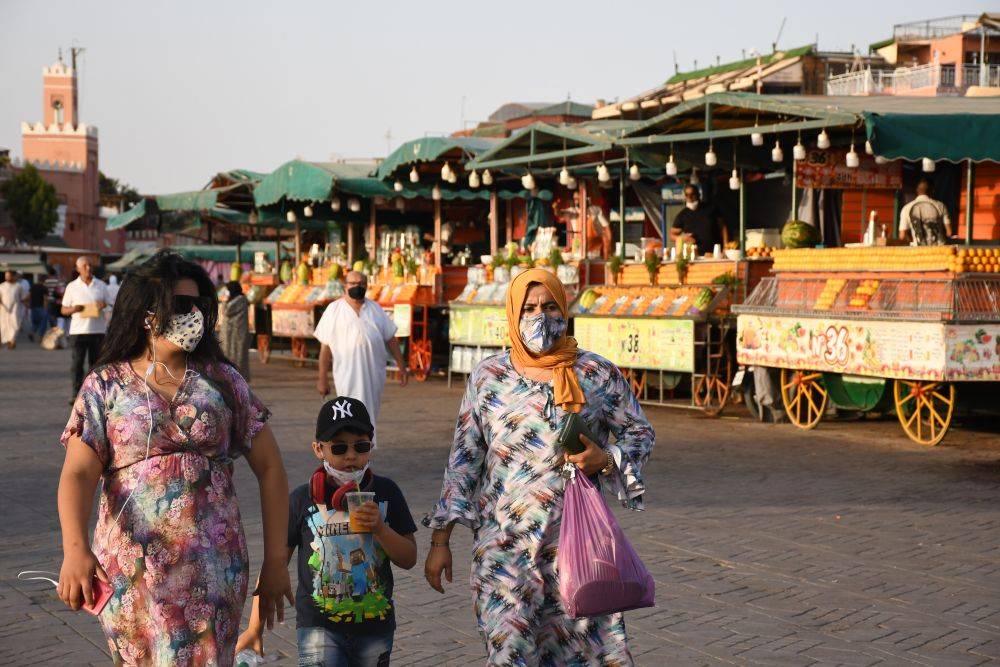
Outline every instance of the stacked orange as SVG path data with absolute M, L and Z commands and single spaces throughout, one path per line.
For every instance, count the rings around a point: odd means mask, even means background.
M 829 310 L 838 295 L 846 283 L 846 279 L 828 279 L 822 291 L 814 304 L 814 308 L 818 310 Z
M 975 247 L 959 249 L 952 261 L 950 268 L 951 272 L 960 273 L 968 272 L 979 273 L 1000 273 L 1000 248 Z
M 919 247 L 901 246 L 899 247 L 874 247 L 807 249 L 783 249 L 774 251 L 774 271 L 952 271 L 957 250 L 954 246 L 939 246 Z
M 866 308 L 871 297 L 875 293 L 879 284 L 879 280 L 862 280 L 856 288 L 849 302 L 849 306 L 855 308 Z

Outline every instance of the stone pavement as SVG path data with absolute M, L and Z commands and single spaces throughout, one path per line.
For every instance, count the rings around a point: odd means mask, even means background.
M 940 447 L 923 449 L 908 442 L 894 421 L 827 422 L 811 433 L 729 417 L 713 420 L 683 411 L 652 408 L 648 411 L 660 438 L 647 469 L 647 512 L 622 515 L 624 528 L 657 580 L 657 607 L 626 614 L 632 647 L 639 666 L 720 664 L 975 665 L 1000 659 L 1000 432 L 990 424 L 955 429 Z M 92 616 L 65 610 L 47 585 L 13 579 L 23 568 L 59 570 L 60 558 L 55 492 L 62 455 L 57 439 L 67 415 L 69 352 L 46 353 L 26 342 L 14 352 L 0 351 L 0 514 L 0 665 L 108 664 L 105 642 Z M 461 391 L 434 380 L 402 389 L 390 385 L 384 403 L 376 468 L 400 483 L 418 520 L 435 500 Z M 428 589 L 420 566 L 397 574 L 398 629 L 393 662 L 397 665 L 474 665 L 483 663 L 484 650 L 476 631 L 468 584 L 470 534 L 460 527 L 455 533 L 456 579 L 443 596 Z M 305 482 L 315 463 L 307 447 L 319 399 L 311 390 L 314 372 L 277 361 L 254 368 L 254 387 L 275 413 L 273 423 L 293 483 Z M 256 486 L 247 466 L 239 465 L 237 482 L 254 568 L 260 563 L 261 527 Z M 280 655 L 279 665 L 295 664 L 294 621 L 290 621 L 266 638 L 266 651 Z M 417 535 L 422 564 L 429 536 L 423 529 Z

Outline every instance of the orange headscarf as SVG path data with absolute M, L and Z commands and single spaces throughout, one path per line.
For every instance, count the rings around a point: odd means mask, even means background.
M 565 335 L 545 354 L 536 355 L 528 350 L 520 336 L 520 318 L 529 288 L 533 283 L 539 283 L 547 288 L 558 305 L 563 316 L 568 319 L 568 307 L 565 289 L 553 273 L 540 269 L 530 269 L 519 274 L 511 281 L 506 298 L 506 310 L 511 346 L 511 357 L 517 366 L 522 367 L 550 369 L 553 373 L 554 401 L 567 412 L 578 413 L 586 401 L 573 368 L 577 357 L 577 343 L 575 339 Z

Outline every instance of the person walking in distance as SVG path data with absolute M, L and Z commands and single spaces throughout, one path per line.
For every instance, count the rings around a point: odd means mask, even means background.
M 28 298 L 17 278 L 16 272 L 8 269 L 5 273 L 5 280 L 0 286 L 0 343 L 11 349 L 15 348 L 17 335 L 20 329 L 24 303 Z
M 72 404 L 83 382 L 85 360 L 89 369 L 93 367 L 99 354 L 107 327 L 107 322 L 102 311 L 108 302 L 107 285 L 102 281 L 94 276 L 90 260 L 82 255 L 76 262 L 76 269 L 80 276 L 66 286 L 62 302 L 62 314 L 71 318 L 69 332 L 70 347 L 72 351 L 72 378 L 73 386 L 70 404 Z
M 313 335 L 321 344 L 317 390 L 323 397 L 330 394 L 329 372 L 332 366 L 334 384 L 339 395 L 355 398 L 363 402 L 374 420 L 378 417 L 386 376 L 387 347 L 400 368 L 400 384 L 405 387 L 409 377 L 398 342 L 395 337 L 397 327 L 378 304 L 366 299 L 367 279 L 362 273 L 353 271 L 346 275 L 345 284 L 348 294 L 328 305 Z

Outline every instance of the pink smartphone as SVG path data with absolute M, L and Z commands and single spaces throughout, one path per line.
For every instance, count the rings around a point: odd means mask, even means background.
M 92 588 L 94 599 L 93 605 L 88 606 L 85 602 L 82 608 L 86 611 L 96 616 L 100 614 L 112 596 L 114 592 L 111 586 L 105 583 L 96 576 L 93 577 Z

